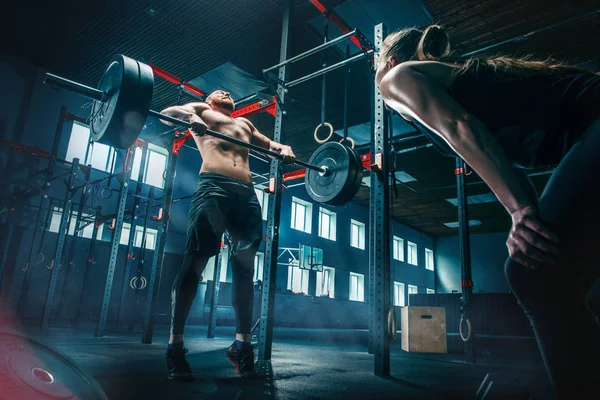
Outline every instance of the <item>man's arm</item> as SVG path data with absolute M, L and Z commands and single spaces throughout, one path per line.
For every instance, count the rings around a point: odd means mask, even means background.
M 180 106 L 175 106 L 169 107 L 161 111 L 161 113 L 187 122 L 192 122 L 192 117 L 201 115 L 204 110 L 210 109 L 210 106 L 205 103 L 199 102 L 193 102 L 195 103 L 190 103 Z M 171 126 L 175 124 L 169 122 L 160 120 L 164 123 Z
M 279 143 L 271 140 L 266 136 L 258 131 L 254 125 L 247 119 L 242 117 L 238 117 L 237 119 L 244 122 L 248 124 L 252 132 L 251 143 L 283 155 L 285 156 L 284 162 L 289 163 L 293 163 L 295 160 L 295 156 L 290 146 Z

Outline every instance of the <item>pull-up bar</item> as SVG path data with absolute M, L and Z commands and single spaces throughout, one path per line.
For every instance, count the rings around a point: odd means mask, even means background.
M 287 60 L 269 68 L 263 70 L 263 75 L 271 71 L 299 60 L 307 57 L 320 51 L 344 40 L 357 34 L 357 30 L 355 29 L 347 33 L 334 39 L 291 58 Z
M 372 49 L 363 53 L 359 53 L 354 56 L 339 62 L 331 65 L 307 75 L 287 83 L 283 86 L 287 87 L 291 87 L 301 83 L 339 68 L 351 63 L 369 56 L 375 52 Z

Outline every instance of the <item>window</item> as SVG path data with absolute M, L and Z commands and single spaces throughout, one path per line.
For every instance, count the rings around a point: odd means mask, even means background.
M 434 271 L 434 257 L 433 251 L 429 249 L 425 249 L 425 253 L 426 269 Z
M 289 265 L 288 270 L 288 278 L 287 289 L 295 293 L 301 293 L 308 294 L 309 270 L 307 269 L 302 269 L 297 266 Z
M 427 288 L 426 290 L 427 294 L 435 294 L 435 290 L 433 289 L 431 289 Z
M 205 269 L 202 275 L 202 280 L 205 282 L 209 280 L 212 281 L 214 280 L 214 276 L 216 264 L 218 259 L 218 253 L 216 256 L 212 256 L 208 261 Z M 231 279 L 227 280 L 228 264 L 228 248 L 226 247 L 220 250 L 224 252 L 221 258 L 221 267 L 219 279 L 220 282 L 231 282 Z
M 163 177 L 166 166 L 168 154 L 167 150 L 161 147 L 149 143 L 144 168 L 142 182 L 162 189 L 164 186 L 164 181 Z M 143 149 L 136 147 L 131 173 L 131 179 L 138 181 L 142 158 Z
M 156 248 L 157 230 L 151 228 L 147 228 L 145 237 L 146 241 L 145 246 L 146 249 L 154 250 Z M 128 245 L 129 237 L 131 229 L 131 223 L 123 223 L 120 239 L 120 244 L 124 245 Z M 134 247 L 141 248 L 143 239 L 143 226 L 135 226 L 136 230 L 134 238 Z
M 83 124 L 74 121 L 67 149 L 66 160 L 71 161 L 75 158 L 79 158 L 81 164 L 85 165 L 90 164 L 93 168 L 112 173 L 114 169 L 116 154 L 115 150 L 110 146 L 100 143 L 90 141 L 90 128 Z
M 325 296 L 330 298 L 334 298 L 335 269 L 333 268 L 324 266 L 322 272 L 317 270 L 316 277 L 316 296 Z
M 332 211 L 326 209 L 322 207 L 319 207 L 319 236 L 327 239 L 335 241 L 336 239 L 336 213 Z
M 310 203 L 295 197 L 292 197 L 291 227 L 292 228 L 307 233 L 311 233 L 312 208 L 312 204 Z
M 349 300 L 358 301 L 364 301 L 364 275 L 356 273 L 350 272 L 350 281 Z
M 262 253 L 258 253 L 255 255 L 254 262 L 254 276 L 253 280 L 255 283 L 258 279 L 262 281 L 263 277 L 264 259 L 264 254 Z
M 394 236 L 393 239 L 393 259 L 401 261 L 404 261 L 404 241 L 403 239 L 396 236 Z
M 357 248 L 365 250 L 365 224 L 351 219 L 351 246 Z
M 407 246 L 408 254 L 408 263 L 412 265 L 418 265 L 417 251 L 417 247 L 416 243 L 408 242 Z
M 83 228 L 78 231 L 78 236 L 85 238 L 91 239 L 93 232 L 95 220 L 95 217 L 91 215 L 82 213 L 79 226 Z M 58 233 L 62 214 L 62 208 L 54 207 L 52 214 L 48 231 Z M 71 216 L 68 231 L 69 236 L 74 234 L 76 227 L 76 223 L 77 211 L 71 211 Z M 96 239 L 101 240 L 103 229 L 102 223 L 98 228 Z
M 265 220 L 267 219 L 268 205 L 268 199 L 269 201 L 268 193 L 264 191 L 264 187 L 260 186 L 254 188 L 256 194 L 261 207 L 262 215 L 262 219 Z
M 418 287 L 414 285 L 408 285 L 408 289 L 409 301 L 410 304 L 410 295 L 413 294 L 418 294 Z
M 394 282 L 394 305 L 404 307 L 405 305 L 405 287 L 404 283 L 396 282 Z

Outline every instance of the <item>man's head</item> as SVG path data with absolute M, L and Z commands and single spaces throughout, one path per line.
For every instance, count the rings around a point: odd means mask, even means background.
M 450 45 L 448 37 L 444 29 L 438 25 L 431 25 L 423 31 L 415 28 L 409 28 L 398 30 L 389 34 L 383 42 L 377 67 L 376 82 L 379 84 L 387 72 L 396 65 L 409 61 L 437 61 L 450 54 Z
M 219 109 L 230 113 L 234 111 L 235 107 L 235 103 L 231 97 L 230 93 L 222 90 L 216 90 L 208 95 L 205 101 L 205 103 L 209 104 L 213 109 Z

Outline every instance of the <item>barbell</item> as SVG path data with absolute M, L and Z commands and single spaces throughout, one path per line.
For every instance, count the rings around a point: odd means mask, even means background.
M 105 144 L 122 149 L 130 148 L 135 142 L 142 131 L 149 115 L 185 128 L 192 128 L 190 123 L 158 112 L 150 109 L 153 95 L 154 77 L 152 68 L 148 65 L 123 55 L 116 55 L 111 58 L 97 89 L 47 72 L 44 83 L 59 87 L 94 100 L 89 119 L 89 123 L 92 141 Z M 297 160 L 293 163 L 306 168 L 305 187 L 310 197 L 317 202 L 333 205 L 342 205 L 350 201 L 356 194 L 362 181 L 363 167 L 359 155 L 352 149 L 339 143 L 330 142 L 321 146 L 313 153 L 308 162 Z M 207 130 L 206 134 L 282 160 L 284 157 L 280 154 L 251 143 L 227 136 L 212 130 Z

